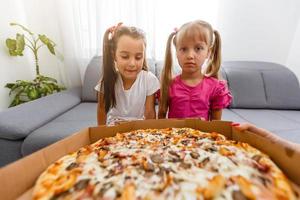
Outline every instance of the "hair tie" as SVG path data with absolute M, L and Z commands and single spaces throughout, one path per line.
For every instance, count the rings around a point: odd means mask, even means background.
M 123 23 L 121 22 L 120 21 L 117 25 L 113 26 L 108 29 L 111 34 L 111 38 L 112 38 L 115 32 Z
M 177 34 L 178 32 L 178 28 L 176 26 L 173 30 L 175 31 L 172 33 Z

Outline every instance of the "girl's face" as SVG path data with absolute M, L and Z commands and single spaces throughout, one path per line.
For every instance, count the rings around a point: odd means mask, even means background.
M 116 65 L 123 79 L 130 80 L 134 80 L 136 79 L 138 74 L 142 69 L 144 59 L 145 51 L 145 47 L 143 39 L 136 39 L 131 37 L 127 35 L 122 35 L 119 39 L 117 43 L 117 46 L 115 54 L 115 59 Z
M 206 42 L 196 38 L 184 38 L 176 44 L 176 53 L 179 64 L 180 65 L 182 69 L 182 73 L 201 73 L 201 67 L 205 61 L 210 55 L 210 49 Z

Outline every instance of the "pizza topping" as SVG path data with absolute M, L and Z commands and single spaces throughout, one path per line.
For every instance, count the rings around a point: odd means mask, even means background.
M 144 161 L 143 163 L 143 167 L 145 171 L 152 172 L 155 170 L 155 166 L 151 163 L 147 161 Z
M 181 144 L 185 145 L 186 146 L 191 142 L 188 140 L 181 140 L 181 142 L 180 140 Z
M 267 163 L 261 162 L 261 159 L 259 163 L 257 162 L 254 163 L 254 167 L 255 167 L 261 172 L 265 173 L 269 172 L 270 168 L 270 167 Z
M 74 189 L 77 190 L 81 190 L 87 187 L 88 183 L 89 183 L 90 179 L 85 179 L 81 180 L 74 185 Z
M 248 198 L 251 199 L 255 199 L 255 195 L 253 193 L 251 188 L 251 184 L 247 179 L 242 176 L 238 175 L 238 176 L 232 178 L 236 181 L 240 188 L 242 193 Z
M 232 199 L 235 200 L 248 200 L 248 199 L 240 190 L 236 191 L 237 190 L 233 191 L 232 192 Z
M 185 163 L 184 162 L 180 163 L 179 167 L 180 167 L 184 169 L 188 169 L 192 167 L 193 166 L 189 163 Z
M 259 163 L 259 162 L 262 157 L 263 156 L 256 154 L 258 155 L 255 155 L 251 158 L 254 160 Z
M 264 186 L 269 186 L 267 185 L 271 184 L 271 180 L 268 178 L 264 176 L 258 176 L 258 178 L 260 181 Z
M 200 153 L 195 152 L 191 152 L 190 155 L 193 159 L 198 159 L 200 155 L 198 154 Z
M 164 161 L 163 157 L 159 154 L 154 154 L 150 155 L 150 157 L 153 163 L 158 163 L 158 164 L 163 162 Z
M 214 153 L 212 152 L 217 152 L 218 150 L 216 147 L 212 146 L 207 146 L 209 147 L 205 148 L 206 151 L 210 152 Z
M 135 185 L 132 183 L 128 183 L 130 184 L 126 184 L 121 195 L 121 199 L 124 200 L 134 200 L 135 198 Z
M 206 164 L 211 160 L 209 159 L 211 158 L 208 157 L 204 158 L 199 164 L 198 162 L 198 167 L 203 168 L 207 165 Z
M 219 153 L 224 156 L 230 156 L 234 155 L 234 152 L 230 151 L 229 149 L 225 147 L 221 147 L 219 150 Z
M 176 158 L 180 158 L 180 155 L 175 151 L 171 150 L 167 152 L 173 156 L 178 157 Z
M 207 186 L 203 191 L 203 195 L 205 199 L 212 199 L 217 196 L 221 193 L 221 191 L 225 185 L 225 179 L 224 177 L 220 175 L 216 175 L 209 181 Z
M 67 165 L 66 170 L 69 171 L 80 166 L 78 165 L 80 164 L 73 162 L 68 166 Z
M 58 193 L 53 195 L 51 199 L 52 200 L 57 200 L 58 199 L 68 197 L 66 196 L 70 195 L 70 191 L 68 190 L 60 193 Z
M 107 191 L 114 186 L 113 185 L 111 182 L 106 182 L 108 183 L 104 183 L 98 193 L 99 198 L 100 197 L 103 197 L 106 192 Z

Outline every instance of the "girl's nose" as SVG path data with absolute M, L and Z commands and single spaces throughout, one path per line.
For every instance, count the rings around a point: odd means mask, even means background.
M 129 64 L 130 67 L 134 67 L 135 65 L 135 59 L 130 59 Z
M 193 51 L 189 50 L 191 51 L 188 51 L 187 56 L 187 58 L 191 59 L 192 57 L 193 59 L 194 55 Z

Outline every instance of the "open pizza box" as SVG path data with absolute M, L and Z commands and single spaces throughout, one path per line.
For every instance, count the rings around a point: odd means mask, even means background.
M 232 124 L 230 122 L 220 121 L 214 121 L 210 122 L 193 119 L 179 120 L 171 120 L 166 119 L 162 120 L 147 120 L 124 123 L 117 126 L 113 126 L 109 127 L 105 126 L 87 128 L 80 131 L 71 136 L 49 146 L 9 165 L 0 169 L 0 182 L 1 180 L 0 193 L 1 199 L 31 199 L 32 189 L 38 177 L 49 165 L 68 153 L 75 151 L 81 147 L 95 142 L 100 138 L 112 136 L 119 132 L 125 132 L 137 129 L 156 128 L 181 127 L 188 127 L 197 129 L 208 132 L 218 132 L 230 139 L 246 142 L 262 151 L 270 156 L 272 160 L 276 163 L 292 182 L 295 189 L 299 191 L 300 181 L 300 148 L 298 145 L 288 142 L 273 135 L 265 135 L 257 134 L 248 131 L 240 132 L 229 124 Z

